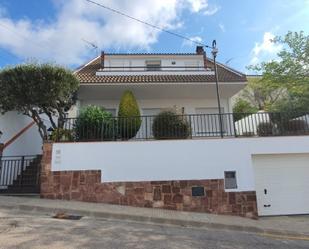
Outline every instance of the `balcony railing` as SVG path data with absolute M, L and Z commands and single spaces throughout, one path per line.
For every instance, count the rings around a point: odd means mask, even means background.
M 62 129 L 57 130 L 56 141 L 110 141 L 133 140 L 175 139 L 213 138 L 228 137 L 255 137 L 276 136 L 309 135 L 309 113 L 296 114 L 280 113 L 258 113 L 254 114 L 246 113 L 224 113 L 222 114 L 194 114 L 178 115 L 158 119 L 155 115 L 151 116 L 125 117 L 117 117 L 107 118 L 103 121 L 99 122 L 81 122 L 82 120 L 78 118 L 68 118 L 64 120 L 64 124 Z M 236 117 L 244 117 L 235 122 Z
M 200 75 L 203 74 L 210 75 L 214 75 L 214 73 L 213 69 L 209 68 L 205 68 L 204 66 L 161 66 L 157 67 L 137 66 L 106 66 L 95 73 L 97 76 L 116 75 L 132 75 L 130 74 L 139 75 L 162 75 L 166 74 L 171 75 L 188 75 L 188 74 L 192 75 L 196 74 Z

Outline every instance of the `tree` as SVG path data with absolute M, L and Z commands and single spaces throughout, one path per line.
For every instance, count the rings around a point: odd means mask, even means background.
M 140 112 L 138 104 L 132 92 L 130 91 L 125 91 L 122 96 L 121 100 L 120 101 L 118 115 L 118 120 L 119 136 L 123 139 L 129 139 L 135 136 L 140 128 L 141 124 Z
M 239 98 L 238 98 L 235 103 L 233 107 L 234 119 L 236 121 L 237 121 L 253 113 L 256 113 L 258 110 L 258 108 L 252 105 L 247 101 L 243 99 Z
M 281 98 L 286 94 L 286 89 L 281 87 L 279 84 L 275 84 L 270 81 L 265 80 L 262 76 L 259 76 L 255 77 L 248 77 L 248 85 L 240 92 L 239 97 L 241 99 L 247 102 L 253 107 L 257 108 L 259 110 L 267 110 Z
M 79 80 L 73 75 L 71 71 L 59 66 L 48 64 L 24 64 L 10 68 L 6 68 L 0 71 L 0 111 L 3 113 L 10 111 L 16 111 L 33 119 L 37 126 L 42 139 L 47 139 L 48 135 L 46 123 L 42 117 L 45 113 L 54 130 L 63 126 L 63 121 L 65 114 L 76 101 L 76 92 L 79 86 Z M 57 120 L 55 121 L 55 116 Z
M 281 112 L 291 111 L 298 112 L 309 111 L 309 36 L 304 35 L 304 32 L 289 32 L 283 37 L 276 37 L 272 42 L 282 45 L 283 49 L 278 54 L 278 60 L 274 60 L 269 62 L 264 62 L 258 65 L 250 66 L 249 68 L 262 74 L 261 78 L 249 79 L 249 84 L 241 95 L 243 99 L 247 100 L 252 104 L 260 109 L 272 112 L 276 111 Z

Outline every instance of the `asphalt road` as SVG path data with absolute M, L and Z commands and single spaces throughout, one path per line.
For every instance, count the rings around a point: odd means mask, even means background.
M 127 221 L 98 219 L 85 217 L 77 221 L 56 219 L 52 218 L 48 215 L 13 211 L 0 208 L 0 249 L 9 249 L 18 248 L 27 249 L 46 248 L 65 249 L 69 248 L 122 249 L 130 248 L 137 249 L 143 248 L 152 249 L 163 249 L 167 248 L 180 249 L 188 248 L 191 249 L 203 248 L 216 249 L 250 248 L 263 249 L 270 249 L 274 248 L 287 249 L 309 248 L 309 240 L 296 240 L 283 237 L 277 238 L 235 231 L 215 230 L 184 227 L 131 222 Z

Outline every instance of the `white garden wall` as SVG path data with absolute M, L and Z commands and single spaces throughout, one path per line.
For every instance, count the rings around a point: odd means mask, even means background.
M 3 157 L 4 156 L 31 155 L 42 154 L 42 140 L 40 136 L 36 125 L 34 125 L 30 128 L 5 149 L 3 153 Z M 12 111 L 0 116 L 0 129 L 3 133 L 0 140 L 0 143 L 5 143 L 13 137 L 25 127 L 31 123 L 32 119 L 24 115 L 19 114 L 14 111 Z
M 237 181 L 238 189 L 235 191 L 249 191 L 254 190 L 254 175 L 251 156 L 255 154 L 305 153 L 309 153 L 309 136 L 301 136 L 297 137 L 284 137 L 221 139 L 181 140 L 133 142 L 96 142 L 74 143 L 57 143 L 53 145 L 52 160 L 52 171 L 65 170 L 79 170 L 100 169 L 102 172 L 102 181 L 106 182 L 123 181 L 177 180 L 202 179 L 222 179 L 224 176 L 224 171 L 235 170 L 237 175 Z

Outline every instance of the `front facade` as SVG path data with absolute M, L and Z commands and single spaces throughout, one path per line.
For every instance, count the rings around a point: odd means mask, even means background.
M 81 86 L 78 95 L 79 102 L 77 108 L 70 113 L 70 117 L 75 116 L 79 109 L 90 104 L 102 106 L 116 115 L 118 111 L 119 101 L 124 90 L 131 90 L 135 96 L 139 104 L 142 115 L 152 115 L 157 114 L 160 110 L 177 106 L 185 114 L 218 113 L 218 105 L 216 96 L 214 66 L 213 62 L 205 57 L 206 55 L 202 48 L 197 47 L 196 53 L 188 54 L 108 54 L 104 53 L 76 71 L 76 75 L 80 80 Z M 222 111 L 228 113 L 232 112 L 232 107 L 229 99 L 246 85 L 246 76 L 226 66 L 218 65 Z
M 285 115 L 278 114 L 258 113 L 235 123 L 230 98 L 247 84 L 245 75 L 218 63 L 218 74 L 221 109 L 220 116 L 216 95 L 214 67 L 213 61 L 207 58 L 202 48 L 198 47 L 195 54 L 102 54 L 79 69 L 75 72 L 81 83 L 77 105 L 73 107 L 64 123 L 64 129 L 74 135 L 70 139 L 44 144 L 41 177 L 41 197 L 46 198 L 86 201 L 145 207 L 246 216 L 251 217 L 270 215 L 309 214 L 308 184 L 307 177 L 309 173 L 309 131 L 307 115 L 287 120 Z M 103 136 L 105 124 L 99 123 L 93 127 L 81 127 L 87 132 L 94 133 L 99 137 L 87 137 L 83 140 L 78 138 L 76 124 L 80 110 L 88 105 L 101 106 L 113 114 L 112 123 L 119 124 L 118 107 L 121 96 L 126 89 L 132 91 L 136 98 L 142 115 L 140 127 L 136 135 L 126 139 L 115 136 L 107 138 Z M 153 119 L 162 110 L 175 107 L 180 112 L 180 116 L 189 124 L 190 136 L 169 139 L 159 139 L 151 134 Z M 118 126 L 113 125 L 112 129 L 118 130 Z

